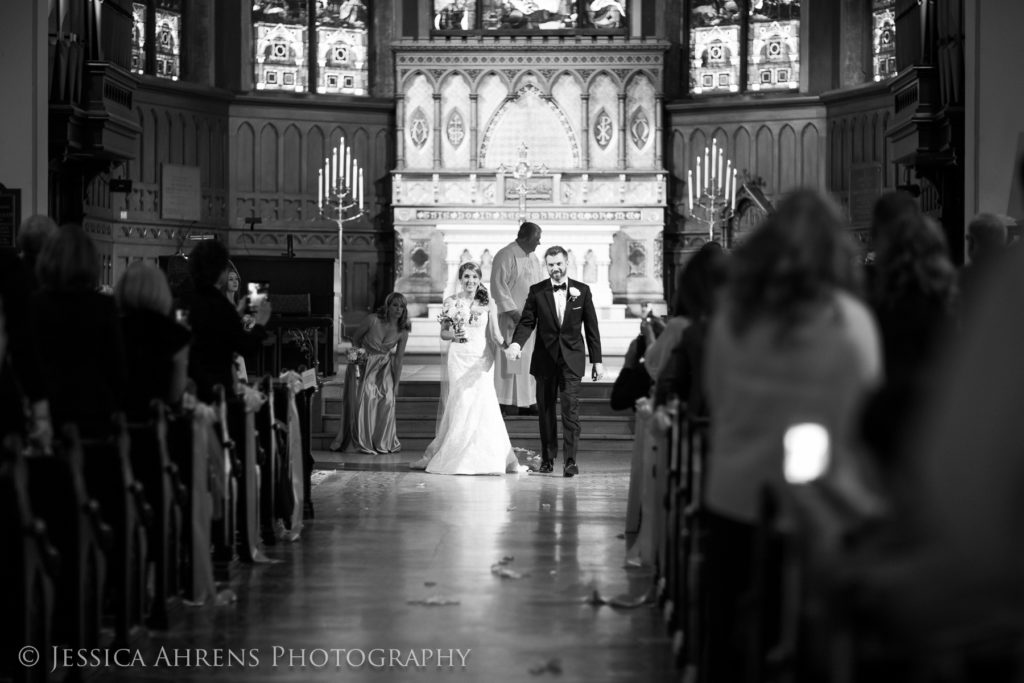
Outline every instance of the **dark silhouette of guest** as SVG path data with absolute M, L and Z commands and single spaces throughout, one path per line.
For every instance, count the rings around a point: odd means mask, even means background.
M 126 413 L 131 420 L 143 420 L 150 414 L 149 409 L 153 400 L 158 399 L 171 406 L 178 404 L 186 386 L 190 335 L 189 330 L 171 318 L 172 296 L 166 277 L 157 267 L 139 261 L 130 265 L 114 287 L 114 296 L 121 313 L 121 323 L 126 349 L 126 363 L 131 380 L 126 397 Z
M 677 292 L 681 308 L 685 309 L 690 321 L 657 380 L 655 391 L 655 405 L 663 405 L 673 395 L 686 402 L 688 413 L 696 417 L 706 417 L 708 413 L 703 376 L 705 346 L 711 318 L 714 311 L 716 291 L 724 281 L 726 256 L 722 246 L 716 242 L 708 242 L 687 263 L 682 270 Z
M 100 265 L 98 253 L 91 239 L 78 224 L 69 224 L 61 227 L 55 236 L 47 242 L 39 255 L 36 270 L 41 289 L 31 296 L 31 317 L 55 426 L 75 421 L 83 432 L 103 432 L 109 427 L 111 415 L 123 409 L 128 380 L 123 341 L 117 310 L 113 298 L 98 292 Z
M 36 277 L 35 270 L 39 255 L 47 242 L 58 233 L 58 226 L 48 215 L 36 214 L 24 220 L 19 227 L 17 242 L 17 246 L 23 260 L 29 271 L 33 291 L 38 288 L 38 281 Z
M 942 230 L 928 217 L 922 214 L 915 199 L 906 193 L 893 192 L 885 195 L 875 204 L 871 233 L 875 254 L 869 302 L 877 320 L 882 341 L 886 383 L 874 395 L 866 408 L 864 421 L 865 437 L 881 464 L 893 465 L 907 423 L 914 418 L 920 397 L 928 390 L 927 382 L 939 350 L 953 332 L 956 285 L 956 270 L 950 259 Z
M 52 426 L 43 370 L 30 313 L 30 299 L 37 281 L 25 262 L 11 250 L 1 250 L 0 255 L 0 302 L 5 312 L 5 332 L 7 340 L 6 360 L 0 361 L 0 438 L 10 434 L 16 434 L 33 440 L 46 450 L 50 448 L 52 437 Z
M 235 393 L 234 355 L 258 352 L 266 333 L 265 326 L 272 314 L 269 300 L 262 300 L 254 314 L 255 324 L 249 332 L 245 330 L 237 312 L 220 290 L 229 273 L 229 254 L 227 248 L 215 239 L 199 242 L 189 255 L 188 264 L 194 290 L 190 304 L 189 321 L 193 336 L 189 362 L 189 375 L 196 383 L 198 398 L 206 403 L 214 400 L 213 388 L 221 384 L 229 397 Z
M 970 222 L 967 229 L 967 247 L 968 263 L 961 268 L 959 278 L 959 286 L 961 298 L 961 312 L 966 316 L 970 314 L 971 309 L 976 306 L 977 290 L 983 286 L 983 282 L 1007 247 L 1008 229 L 1004 219 L 989 213 L 980 213 Z

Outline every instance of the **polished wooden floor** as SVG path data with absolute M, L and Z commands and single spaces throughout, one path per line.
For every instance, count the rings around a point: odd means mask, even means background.
M 641 596 L 652 587 L 650 571 L 625 567 L 624 523 L 629 473 L 629 454 L 580 456 L 580 477 L 528 474 L 486 477 L 439 476 L 406 470 L 406 464 L 421 454 L 411 452 L 388 456 L 317 455 L 320 469 L 313 493 L 317 519 L 307 524 L 299 542 L 266 548 L 272 563 L 241 567 L 234 580 L 239 600 L 228 606 L 183 607 L 169 633 L 152 632 L 141 651 L 147 667 L 93 669 L 90 681 L 160 681 L 225 680 L 506 681 L 556 679 L 560 681 L 678 681 L 659 609 L 650 603 L 630 610 L 592 603 L 595 591 L 605 598 Z M 230 666 L 213 663 L 217 648 L 224 659 L 234 652 Z M 207 665 L 194 665 L 200 649 L 206 649 Z M 166 663 L 177 649 L 180 665 L 169 668 Z M 448 660 L 438 667 L 438 652 Z

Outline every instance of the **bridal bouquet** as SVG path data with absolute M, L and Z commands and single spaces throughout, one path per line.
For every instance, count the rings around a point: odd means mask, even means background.
M 466 325 L 474 323 L 479 317 L 479 312 L 473 309 L 471 305 L 468 306 L 456 301 L 447 305 L 438 316 L 438 321 L 443 327 L 447 326 L 460 335 L 464 332 Z M 464 336 L 456 340 L 461 343 L 465 343 L 467 340 Z

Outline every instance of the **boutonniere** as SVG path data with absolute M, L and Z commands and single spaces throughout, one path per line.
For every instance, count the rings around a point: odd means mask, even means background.
M 580 290 L 575 287 L 569 287 L 568 292 L 569 295 L 572 301 L 579 297 L 581 293 Z

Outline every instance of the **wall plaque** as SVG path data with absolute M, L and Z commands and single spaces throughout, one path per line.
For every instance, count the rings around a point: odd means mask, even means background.
M 849 201 L 850 222 L 854 225 L 863 225 L 871 222 L 874 205 L 882 193 L 883 170 L 881 163 L 862 163 L 852 165 L 850 178 Z
M 200 187 L 200 169 L 196 166 L 186 166 L 164 163 L 162 167 L 161 180 L 161 218 L 165 219 L 189 221 L 198 221 L 200 217 L 201 192 Z
M 15 247 L 16 233 L 21 221 L 21 189 L 9 189 L 0 184 L 0 248 L 11 248 Z

